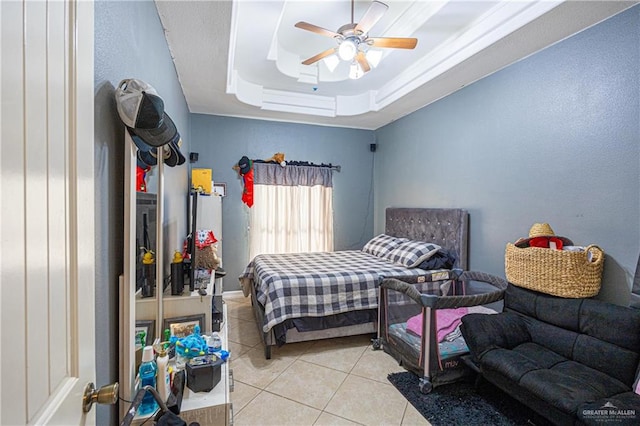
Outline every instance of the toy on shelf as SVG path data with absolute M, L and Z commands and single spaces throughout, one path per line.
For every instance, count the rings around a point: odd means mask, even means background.
M 171 336 L 169 342 L 175 346 L 176 355 L 186 358 L 192 358 L 206 354 L 208 350 L 206 340 L 200 333 L 200 326 L 196 325 L 192 334 L 184 337 Z

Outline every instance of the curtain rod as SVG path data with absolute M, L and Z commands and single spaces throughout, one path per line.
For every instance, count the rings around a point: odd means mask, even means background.
M 338 172 L 341 172 L 341 165 L 332 165 L 331 163 L 327 164 L 322 163 L 320 164 L 315 164 L 311 162 L 301 161 L 286 161 L 286 165 L 298 166 L 321 167 L 329 168 Z M 269 162 L 262 160 L 253 160 L 254 163 L 277 164 L 277 163 L 270 161 Z

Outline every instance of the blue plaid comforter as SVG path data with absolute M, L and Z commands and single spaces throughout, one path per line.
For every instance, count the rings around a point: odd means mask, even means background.
M 257 299 L 265 307 L 265 323 L 262 330 L 267 333 L 271 328 L 287 319 L 305 317 L 319 317 L 357 310 L 377 308 L 377 299 L 378 287 L 382 277 L 414 276 L 424 274 L 424 270 L 416 268 L 409 269 L 359 250 L 346 251 L 259 255 L 247 266 L 240 278 L 246 296 L 250 290 L 245 287 L 251 285 L 255 286 Z

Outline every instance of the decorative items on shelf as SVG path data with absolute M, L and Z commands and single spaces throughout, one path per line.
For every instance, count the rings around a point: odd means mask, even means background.
M 142 284 L 141 293 L 142 297 L 153 297 L 155 294 L 156 281 L 154 252 L 144 247 L 139 248 L 144 251 L 142 258 Z
M 187 336 L 181 337 L 172 336 L 169 340 L 171 344 L 175 346 L 175 364 L 178 371 L 185 370 L 187 387 L 194 392 L 209 392 L 218 384 L 221 378 L 221 365 L 229 358 L 229 353 L 222 349 L 220 337 L 215 333 L 210 336 L 203 336 L 200 332 L 200 326 L 196 325 L 193 330 L 193 333 Z
M 184 266 L 183 257 L 181 253 L 176 250 L 171 264 L 171 295 L 182 295 L 184 288 L 184 282 L 185 270 Z

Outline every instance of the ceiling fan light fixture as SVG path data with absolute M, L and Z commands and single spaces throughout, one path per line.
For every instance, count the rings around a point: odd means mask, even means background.
M 365 55 L 368 63 L 369 63 L 372 68 L 376 68 L 380 62 L 382 58 L 383 52 L 380 50 L 373 49 L 369 49 L 366 53 Z
M 350 39 L 345 39 L 339 46 L 338 51 L 338 55 L 342 60 L 347 61 L 352 61 L 355 56 L 357 52 L 358 48 L 355 42 Z
M 296 23 L 295 27 L 334 39 L 338 44 L 335 48 L 330 48 L 303 61 L 302 65 L 311 65 L 323 59 L 330 73 L 337 69 L 340 61 L 346 62 L 349 67 L 349 79 L 359 79 L 366 73 L 379 65 L 383 55 L 379 48 L 414 49 L 418 40 L 414 38 L 384 37 L 370 37 L 369 32 L 379 21 L 387 10 L 389 6 L 377 0 L 373 0 L 369 7 L 358 23 L 355 23 L 353 15 L 355 0 L 351 0 L 351 22 L 343 25 L 336 32 L 302 21 Z
M 358 63 L 354 61 L 350 66 L 349 73 L 349 78 L 354 80 L 357 79 L 361 78 L 364 74 L 364 73 L 362 69 Z
M 326 66 L 330 72 L 334 72 L 334 71 L 340 62 L 340 60 L 336 54 L 332 54 L 332 55 L 325 57 L 323 60 Z

